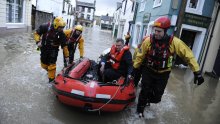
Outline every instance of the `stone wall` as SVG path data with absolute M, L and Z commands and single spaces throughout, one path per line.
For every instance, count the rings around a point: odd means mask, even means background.
M 51 13 L 49 13 L 41 11 L 36 10 L 35 17 L 33 17 L 31 18 L 35 19 L 35 26 L 32 28 L 37 29 L 41 24 L 46 23 L 53 20 L 53 14 Z

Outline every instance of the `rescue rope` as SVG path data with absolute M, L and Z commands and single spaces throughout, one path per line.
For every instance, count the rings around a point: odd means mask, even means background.
M 118 92 L 121 86 L 119 85 L 115 93 L 114 94 L 107 102 L 97 109 L 88 109 L 88 111 L 92 112 L 99 111 L 99 115 L 100 115 L 101 109 L 105 106 L 111 102 Z M 116 82 L 115 85 L 117 82 L 116 80 Z M 115 83 L 115 80 L 114 81 Z

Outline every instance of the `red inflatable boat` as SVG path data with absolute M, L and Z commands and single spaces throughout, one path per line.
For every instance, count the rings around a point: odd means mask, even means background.
M 53 88 L 55 92 L 55 94 L 59 101 L 60 101 L 65 104 L 73 106 L 82 108 L 88 111 L 106 111 L 113 112 L 120 111 L 124 109 L 133 103 L 135 99 L 135 90 L 134 85 L 132 80 L 131 79 L 128 83 L 124 83 L 125 78 L 121 78 L 116 81 L 110 82 L 104 83 L 106 82 L 97 82 L 98 78 L 97 73 L 98 65 L 94 61 L 87 59 L 89 58 L 85 58 L 82 60 L 78 60 L 72 65 L 61 72 L 56 78 L 53 84 Z

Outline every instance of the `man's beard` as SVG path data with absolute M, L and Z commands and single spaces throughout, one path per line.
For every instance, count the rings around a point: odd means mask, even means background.
M 166 34 L 164 36 L 159 39 L 156 39 L 154 34 L 153 39 L 157 41 L 159 43 L 163 43 L 163 42 L 168 40 L 166 39 L 170 37 Z

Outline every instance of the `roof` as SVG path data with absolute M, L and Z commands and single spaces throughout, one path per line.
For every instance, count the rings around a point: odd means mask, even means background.
M 88 7 L 95 8 L 95 4 L 94 3 L 90 3 L 86 2 L 76 1 L 76 6 L 81 6 Z
M 117 6 L 116 10 L 117 10 L 122 7 L 122 3 L 121 2 L 117 2 Z
M 101 20 L 106 21 L 111 21 L 112 19 L 112 17 L 108 16 L 101 16 Z

